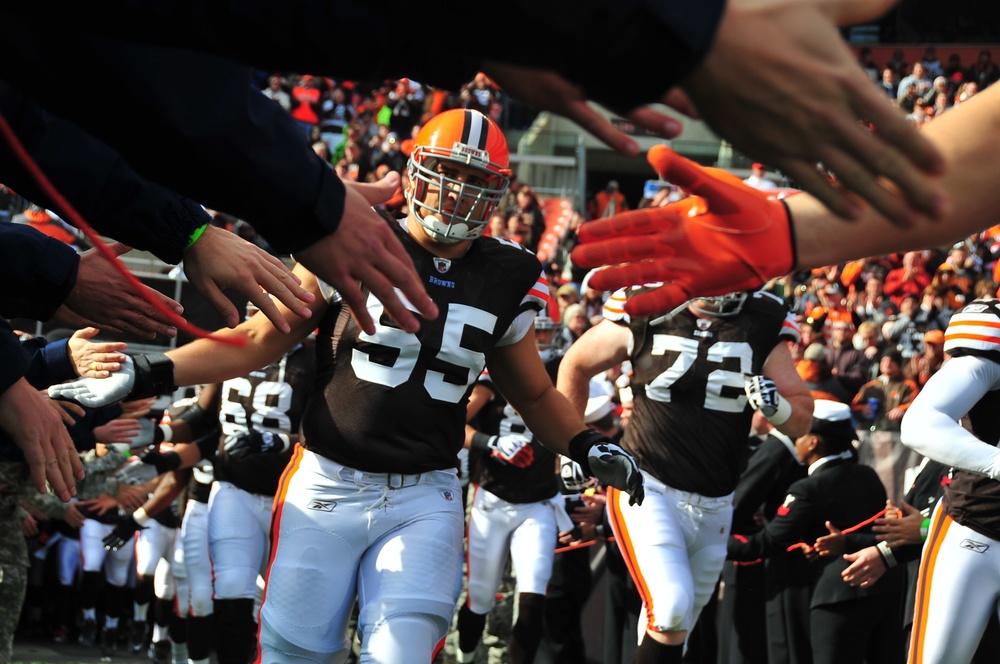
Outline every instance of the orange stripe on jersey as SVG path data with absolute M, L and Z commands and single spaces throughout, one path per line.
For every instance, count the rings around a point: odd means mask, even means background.
M 609 520 L 613 528 L 616 542 L 641 598 L 646 605 L 647 611 L 647 627 L 651 627 L 653 623 L 654 610 L 651 593 L 635 558 L 635 550 L 619 505 L 620 490 L 613 487 L 607 487 L 607 505 Z
M 916 589 L 914 616 L 912 628 L 910 650 L 908 660 L 909 664 L 923 664 L 923 655 L 924 635 L 927 628 L 930 595 L 932 577 L 941 547 L 949 526 L 953 522 L 944 509 L 939 509 L 928 536 L 928 544 L 923 553 L 919 567 L 918 583 Z
M 945 337 L 946 342 L 949 341 L 960 339 L 979 341 L 990 343 L 1000 344 L 1000 337 L 991 335 L 980 335 L 968 333 L 948 333 Z
M 983 320 L 968 318 L 961 314 L 959 314 L 950 320 L 949 327 L 960 326 L 977 326 L 996 329 L 1000 329 L 1000 321 L 990 320 Z
M 288 464 L 280 477 L 278 487 L 276 491 L 272 508 L 272 519 L 270 531 L 271 548 L 265 574 L 265 587 L 263 592 L 262 603 L 266 600 L 267 592 L 267 586 L 266 582 L 279 545 L 280 524 L 283 512 L 283 507 L 291 479 L 297 471 L 301 463 L 305 449 L 300 443 L 296 443 L 293 454 Z M 260 637 L 260 622 L 258 618 L 258 644 Z M 259 653 L 255 663 L 261 662 Z

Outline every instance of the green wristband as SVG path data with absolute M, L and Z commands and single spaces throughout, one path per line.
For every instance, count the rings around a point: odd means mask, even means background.
M 928 534 L 930 522 L 930 518 L 925 518 L 922 523 L 920 529 L 921 540 L 926 540 Z
M 198 228 L 192 233 L 186 246 L 185 251 L 191 248 L 203 234 L 207 228 L 208 224 L 206 223 Z

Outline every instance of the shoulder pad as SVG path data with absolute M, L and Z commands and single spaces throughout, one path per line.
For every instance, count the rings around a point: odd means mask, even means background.
M 944 351 L 954 355 L 958 351 L 974 351 L 978 354 L 996 352 L 1000 352 L 1000 300 L 990 298 L 973 301 L 952 316 L 945 334 Z

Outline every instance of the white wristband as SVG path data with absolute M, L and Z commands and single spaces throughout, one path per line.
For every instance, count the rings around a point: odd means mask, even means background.
M 146 524 L 151 518 L 142 507 L 140 507 L 134 511 L 132 517 L 136 523 L 142 526 Z
M 780 426 L 789 420 L 792 414 L 792 407 L 786 399 L 779 397 L 776 412 L 767 418 L 773 425 Z
M 160 424 L 159 427 L 163 435 L 163 442 L 171 442 L 173 433 L 171 425 L 164 424 Z
M 887 567 L 891 568 L 896 566 L 897 562 L 890 547 L 886 541 L 881 541 L 877 544 L 877 548 L 883 559 Z

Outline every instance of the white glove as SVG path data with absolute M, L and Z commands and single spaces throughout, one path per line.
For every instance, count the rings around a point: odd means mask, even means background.
M 792 414 L 792 407 L 786 400 L 782 399 L 773 380 L 761 375 L 747 377 L 745 385 L 745 393 L 752 408 L 761 412 L 773 425 L 778 426 L 788 421 Z
M 529 437 L 519 434 L 509 434 L 509 435 L 490 438 L 489 446 L 492 450 L 492 456 L 504 462 L 519 468 L 526 468 L 534 461 L 534 450 L 531 446 Z
M 135 368 L 132 358 L 126 354 L 119 370 L 111 373 L 108 378 L 83 378 L 70 382 L 53 385 L 48 388 L 49 398 L 69 400 L 90 408 L 105 406 L 122 400 L 129 395 L 135 385 Z

